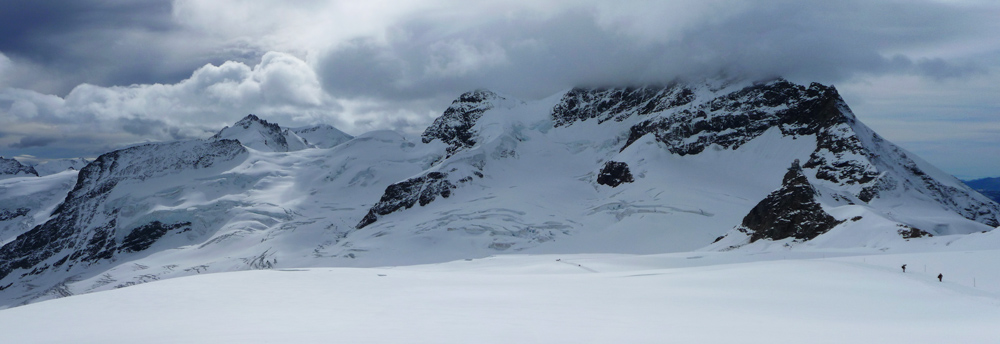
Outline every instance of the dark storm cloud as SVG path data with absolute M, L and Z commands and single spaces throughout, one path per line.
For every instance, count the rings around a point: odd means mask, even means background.
M 699 23 L 682 28 L 679 33 L 633 30 L 627 22 L 604 26 L 595 11 L 569 10 L 541 21 L 529 16 L 487 21 L 466 30 L 446 30 L 443 23 L 411 18 L 390 29 L 384 45 L 363 38 L 342 45 L 320 60 L 317 67 L 327 91 L 338 96 L 378 97 L 395 101 L 450 94 L 479 87 L 486 87 L 540 97 L 570 86 L 583 85 L 666 82 L 678 77 L 714 75 L 720 73 L 756 78 L 776 76 L 832 83 L 861 74 L 915 74 L 933 78 L 956 78 L 987 71 L 982 62 L 907 55 L 907 51 L 942 43 L 984 29 L 980 24 L 991 22 L 987 14 L 979 14 L 969 9 L 926 2 L 835 1 L 831 2 L 761 1 L 732 14 L 705 18 Z M 640 16 L 655 17 L 658 6 L 642 9 Z
M 262 52 L 234 47 L 205 46 L 198 35 L 184 30 L 173 21 L 171 0 L 76 0 L 72 1 L 39 0 L 35 1 L 9 1 L 0 6 L 0 51 L 21 67 L 22 71 L 6 82 L 11 86 L 31 89 L 45 93 L 65 94 L 78 84 L 85 83 L 106 86 L 155 83 L 173 83 L 190 76 L 191 71 L 207 63 L 220 64 L 228 60 L 249 61 L 259 58 Z
M 20 54 L 42 60 L 57 58 L 50 50 L 58 47 L 49 46 L 53 37 L 75 32 L 92 32 L 98 30 L 131 29 L 141 29 L 153 31 L 167 31 L 173 26 L 170 22 L 171 4 L 170 0 L 146 0 L 124 1 L 90 0 L 67 1 L 61 0 L 36 0 L 32 1 L 8 1 L 0 12 L 0 31 L 5 33 L 0 39 L 0 45 L 7 53 Z
M 10 144 L 10 148 L 17 148 L 21 149 L 35 147 L 42 147 L 47 146 L 54 142 L 59 140 L 53 137 L 37 136 L 26 136 L 21 138 L 19 142 L 14 143 Z

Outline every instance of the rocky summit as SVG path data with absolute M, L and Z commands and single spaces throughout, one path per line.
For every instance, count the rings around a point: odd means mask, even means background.
M 888 249 L 942 245 L 952 238 L 990 231 L 1000 225 L 1000 206 L 949 175 L 885 139 L 863 124 L 831 85 L 800 85 L 784 80 L 708 79 L 638 87 L 571 89 L 541 100 L 525 101 L 484 89 L 462 94 L 416 139 L 391 131 L 374 131 L 353 137 L 327 125 L 287 129 L 251 114 L 207 140 L 147 144 L 106 153 L 82 168 L 41 176 L 4 159 L 0 188 L 0 305 L 7 306 L 209 272 L 315 266 L 380 266 L 461 260 L 504 253 L 656 253 L 701 250 L 793 250 L 799 247 Z

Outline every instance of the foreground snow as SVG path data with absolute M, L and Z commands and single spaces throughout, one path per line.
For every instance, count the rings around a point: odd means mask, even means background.
M 322 268 L 250 271 L 198 275 L 144 284 L 126 288 L 53 300 L 0 311 L 4 343 L 246 343 L 581 343 L 863 343 L 990 343 L 1000 336 L 1000 268 L 981 263 L 1000 259 L 1000 250 L 857 256 L 845 251 L 746 253 L 684 253 L 661 255 L 560 255 L 504 256 L 429 265 L 376 268 Z M 904 262 L 911 268 L 905 275 L 898 270 Z M 941 271 L 946 275 L 942 284 L 933 277 Z

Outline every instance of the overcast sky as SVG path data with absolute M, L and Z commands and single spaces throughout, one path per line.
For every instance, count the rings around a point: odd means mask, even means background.
M 835 84 L 858 117 L 885 137 L 959 177 L 1000 176 L 1000 1 L 884 1 L 862 0 L 814 1 L 783 0 L 609 1 L 476 1 L 180 0 L 37 0 L 0 3 L 0 155 L 39 159 L 94 156 L 132 143 L 206 137 L 250 113 L 288 127 L 326 122 L 354 135 L 378 128 L 418 133 L 464 91 L 484 87 L 530 100 L 544 97 L 576 85 L 619 85 L 669 81 L 679 76 L 699 77 L 723 72 L 757 78 L 780 76 L 799 83 Z

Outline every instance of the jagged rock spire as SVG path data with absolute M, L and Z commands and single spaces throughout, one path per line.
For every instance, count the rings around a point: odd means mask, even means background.
M 749 234 L 751 243 L 763 239 L 779 240 L 791 237 L 802 240 L 808 240 L 826 232 L 841 223 L 824 211 L 816 199 L 817 192 L 803 172 L 798 159 L 795 159 L 784 176 L 781 188 L 773 192 L 755 206 L 743 220 L 739 230 Z

